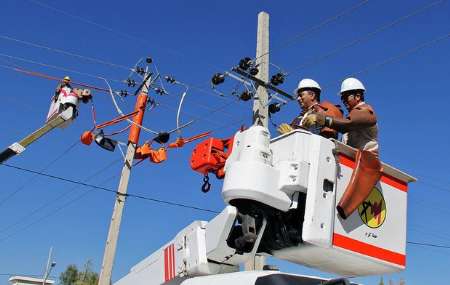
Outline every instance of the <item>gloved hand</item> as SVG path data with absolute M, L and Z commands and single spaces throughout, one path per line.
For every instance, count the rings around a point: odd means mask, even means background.
M 289 133 L 290 132 L 294 130 L 290 125 L 286 123 L 282 123 L 277 129 L 277 131 L 281 134 Z
M 310 114 L 303 120 L 302 125 L 303 127 L 308 128 L 312 127 L 313 126 L 317 126 L 321 127 L 325 126 L 325 115 L 324 115 L 320 113 L 312 113 L 314 114 Z

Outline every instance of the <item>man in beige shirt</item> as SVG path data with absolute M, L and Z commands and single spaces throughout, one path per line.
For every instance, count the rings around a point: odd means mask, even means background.
M 343 142 L 357 149 L 355 157 L 356 166 L 353 172 L 348 185 L 337 207 L 338 212 L 341 217 L 345 219 L 354 212 L 359 205 L 366 199 L 381 176 L 381 164 L 378 157 L 379 152 L 378 137 L 378 130 L 376 114 L 371 106 L 365 103 L 364 98 L 365 88 L 361 81 L 355 78 L 347 78 L 342 82 L 341 89 L 341 99 L 350 114 L 345 119 L 328 116 L 320 113 L 310 114 L 303 122 L 305 126 L 309 127 L 314 125 L 328 127 L 344 134 L 343 137 Z

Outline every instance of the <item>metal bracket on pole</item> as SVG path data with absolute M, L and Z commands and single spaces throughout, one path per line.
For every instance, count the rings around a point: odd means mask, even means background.
M 237 67 L 233 67 L 232 71 L 237 73 L 242 76 L 247 78 L 255 82 L 260 86 L 262 86 L 275 92 L 291 100 L 296 100 L 293 96 L 286 92 L 276 87 L 271 84 L 256 77 L 244 71 Z

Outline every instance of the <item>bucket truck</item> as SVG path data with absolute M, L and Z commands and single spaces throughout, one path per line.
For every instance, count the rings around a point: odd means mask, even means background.
M 172 284 L 194 285 L 227 284 L 241 285 L 258 284 L 349 284 L 347 277 L 387 274 L 403 270 L 406 265 L 406 225 L 408 184 L 417 180 L 413 177 L 383 162 L 381 178 L 358 209 L 345 219 L 341 218 L 336 209 L 337 202 L 342 197 L 355 165 L 355 149 L 334 140 L 327 139 L 301 129 L 270 139 L 269 130 L 261 126 L 253 126 L 246 130 L 237 132 L 232 141 L 232 146 L 225 156 L 223 188 L 221 194 L 227 205 L 224 210 L 210 221 L 195 221 L 182 230 L 171 240 L 132 268 L 128 274 L 113 285 L 149 285 Z M 253 271 L 239 272 L 239 265 L 259 255 L 268 256 L 336 274 L 343 279 L 328 280 L 324 278 L 289 274 L 276 271 Z M 220 150 L 203 146 L 200 153 L 195 151 L 191 163 L 194 169 L 207 169 Z M 210 169 L 218 170 L 211 165 Z
M 90 89 L 82 89 L 65 87 L 60 90 L 59 95 L 52 98 L 50 108 L 44 125 L 18 142 L 15 142 L 0 153 L 0 163 L 4 162 L 10 158 L 23 152 L 29 145 L 37 140 L 56 127 L 63 128 L 67 127 L 77 116 L 78 112 L 77 109 L 80 98 L 83 102 L 87 102 L 92 97 Z

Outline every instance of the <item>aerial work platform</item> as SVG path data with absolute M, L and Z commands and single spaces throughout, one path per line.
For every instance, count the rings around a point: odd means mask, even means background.
M 55 115 L 49 120 L 45 124 L 45 125 L 35 131 L 24 138 L 18 142 L 14 143 L 0 153 L 0 163 L 4 162 L 10 158 L 23 152 L 26 148 L 26 147 L 40 138 L 53 129 L 59 127 L 64 127 L 73 120 L 76 112 L 73 107 L 69 107 L 60 113 Z
M 170 241 L 131 269 L 116 285 L 163 284 L 208 284 L 221 278 L 229 283 L 233 276 L 245 276 L 243 272 L 227 275 L 231 272 L 239 271 L 239 265 L 257 256 L 270 256 L 347 277 L 385 274 L 400 271 L 406 267 L 406 243 L 407 197 L 408 183 L 415 182 L 415 178 L 387 164 L 382 162 L 382 176 L 369 195 L 345 220 L 339 216 L 336 207 L 346 188 L 355 167 L 355 156 L 356 150 L 337 141 L 324 138 L 304 130 L 295 130 L 271 140 L 269 130 L 260 126 L 253 126 L 246 130 L 237 132 L 233 139 L 232 151 L 226 161 L 222 197 L 228 205 L 223 211 L 210 221 L 195 221 L 181 231 Z M 297 284 L 323 284 L 324 280 L 304 280 Z M 211 275 L 207 278 L 188 281 L 192 277 Z

